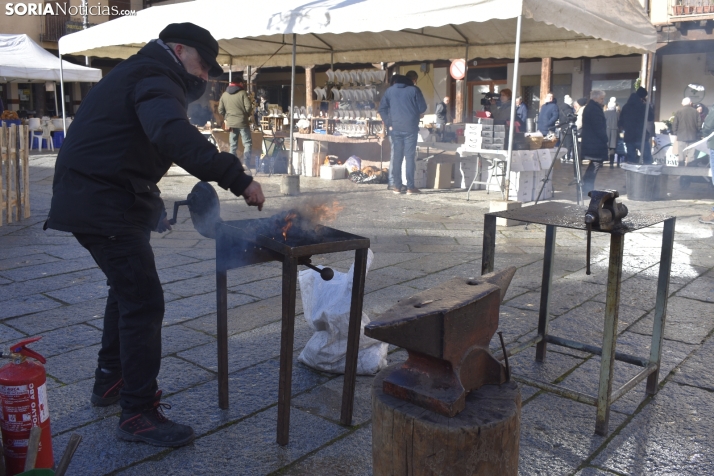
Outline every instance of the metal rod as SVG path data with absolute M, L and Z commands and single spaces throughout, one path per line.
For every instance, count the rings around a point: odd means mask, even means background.
M 295 173 L 293 163 L 294 135 L 294 97 L 295 85 L 296 63 L 296 34 L 292 33 L 292 58 L 291 81 L 290 104 L 290 109 L 289 113 L 290 121 L 290 132 L 289 136 L 290 140 L 290 152 L 288 161 L 289 165 L 289 175 L 294 175 Z
M 511 348 L 507 349 L 507 355 L 510 357 L 516 355 L 538 343 L 544 338 L 538 334 L 532 338 L 518 345 Z M 493 356 L 499 360 L 504 360 L 504 355 L 501 353 L 497 353 Z
M 351 301 L 346 356 L 344 381 L 343 386 L 341 413 L 340 421 L 342 425 L 351 425 L 352 421 L 359 346 L 359 342 L 364 294 L 364 289 L 368 252 L 368 248 L 355 250 L 355 262 Z
M 218 379 L 218 392 L 219 408 L 225 410 L 229 408 L 228 369 L 228 353 L 227 308 L 227 271 L 223 270 L 217 270 L 216 275 L 217 322 L 217 357 Z
M 639 383 L 653 373 L 657 371 L 659 366 L 655 364 L 650 364 L 642 370 L 626 383 L 624 385 L 613 392 L 611 398 L 611 403 L 613 403 L 625 394 L 631 390 Z
M 608 275 L 602 351 L 598 395 L 595 433 L 602 436 L 608 435 L 609 427 L 609 420 L 616 345 L 623 257 L 624 245 L 624 234 L 611 234 L 610 251 L 610 257 L 608 269 Z
M 61 458 L 57 466 L 54 476 L 63 476 L 65 475 L 73 456 L 77 449 L 83 437 L 79 434 L 75 433 L 70 436 L 69 441 Z
M 603 350 L 599 347 L 555 336 L 549 335 L 545 338 L 547 342 L 556 345 L 590 353 L 596 355 L 601 355 Z M 615 360 L 642 367 L 648 366 L 650 362 L 647 358 L 639 357 L 624 353 L 616 352 L 615 355 Z
M 482 252 L 482 275 L 492 272 L 494 267 L 496 232 L 496 216 L 486 214 L 484 217 L 484 226 Z
M 586 254 L 586 275 L 591 275 L 590 263 L 591 261 L 591 242 L 592 226 L 589 222 L 587 225 Z
M 67 136 L 66 114 L 65 105 L 64 97 L 65 99 L 64 91 L 63 68 L 63 62 L 61 52 L 59 56 L 60 62 L 60 79 L 61 95 L 62 113 L 63 125 L 65 140 Z
M 516 110 L 515 99 L 518 95 L 517 90 L 519 67 L 519 60 L 521 41 L 522 18 L 522 14 L 519 14 L 517 20 L 516 42 L 514 60 L 514 66 L 512 86 L 511 108 L 510 115 L 509 135 L 507 159 L 506 167 L 505 186 L 506 193 L 505 200 L 507 202 L 510 194 L 510 175 L 513 147 L 515 114 Z
M 542 279 L 540 305 L 539 310 L 538 335 L 544 338 L 537 344 L 536 351 L 536 362 L 544 362 L 547 354 L 547 340 L 549 319 L 550 291 L 552 281 L 556 235 L 557 228 L 553 225 L 547 225 L 546 230 L 546 237 L 544 253 Z
M 289 440 L 290 412 L 294 333 L 297 272 L 297 258 L 286 256 L 283 261 L 282 292 L 282 315 L 279 384 L 277 430 L 277 443 L 282 446 L 288 445 Z
M 508 357 L 508 353 L 506 350 L 505 343 L 503 338 L 503 334 L 502 332 L 498 332 L 499 337 L 502 349 L 502 353 L 504 360 L 506 371 L 506 382 L 509 382 L 511 377 L 510 371 L 510 367 Z
M 594 406 L 597 404 L 597 399 L 594 397 L 577 391 L 540 381 L 516 375 L 512 378 L 518 382 L 544 390 L 576 401 Z
M 667 304 L 669 292 L 669 287 L 676 219 L 672 217 L 664 221 L 662 245 L 656 300 L 650 358 L 651 363 L 657 364 L 657 371 L 651 374 L 647 383 L 647 393 L 651 395 L 656 394 L 658 388 L 659 368 L 661 357 L 662 346 L 665 328 Z

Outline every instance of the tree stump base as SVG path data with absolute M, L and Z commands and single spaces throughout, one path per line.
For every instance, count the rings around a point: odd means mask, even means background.
M 467 395 L 465 410 L 452 418 L 447 417 L 383 393 L 383 379 L 402 364 L 395 364 L 381 371 L 374 379 L 372 390 L 372 443 L 374 476 L 480 475 L 518 476 L 521 398 L 519 386 L 513 381 L 500 385 L 487 385 Z

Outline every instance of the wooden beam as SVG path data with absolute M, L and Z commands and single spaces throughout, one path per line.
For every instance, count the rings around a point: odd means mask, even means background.
M 591 63 L 591 59 L 586 57 L 583 61 L 583 83 L 584 81 L 583 90 L 583 97 L 588 98 L 591 90 L 592 90 L 592 84 Z
M 552 58 L 542 58 L 541 70 L 540 91 L 540 104 L 545 104 L 545 96 L 551 92 L 552 84 L 553 63 Z
M 455 106 L 454 123 L 461 123 L 465 121 L 466 114 L 464 108 L 464 100 L 466 92 L 465 90 L 467 85 L 466 79 L 462 80 L 456 80 L 455 97 L 454 102 Z
M 306 101 L 306 107 L 312 105 L 313 98 L 314 80 L 314 65 L 305 66 L 305 79 L 306 97 L 305 95 Z

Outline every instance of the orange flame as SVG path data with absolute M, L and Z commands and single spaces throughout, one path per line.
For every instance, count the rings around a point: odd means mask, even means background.
M 285 218 L 286 225 L 282 228 L 282 237 L 283 235 L 285 241 L 287 241 L 287 233 L 292 226 L 293 226 L 293 221 L 297 216 L 297 214 L 293 212 L 290 213 L 289 212 Z

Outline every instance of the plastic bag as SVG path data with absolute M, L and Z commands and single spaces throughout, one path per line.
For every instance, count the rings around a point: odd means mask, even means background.
M 350 173 L 361 170 L 361 160 L 362 159 L 357 156 L 353 155 L 348 158 L 345 163 L 348 173 Z
M 354 267 L 354 263 L 347 273 L 335 272 L 332 281 L 323 281 L 318 273 L 310 269 L 299 272 L 299 280 L 305 318 L 316 331 L 298 357 L 298 361 L 318 370 L 340 374 L 344 373 Z M 361 318 L 360 337 L 357 370 L 358 375 L 374 375 L 380 370 L 386 367 L 388 344 L 364 336 L 364 326 L 371 321 L 364 311 Z M 367 271 L 373 259 L 373 253 L 368 250 Z

